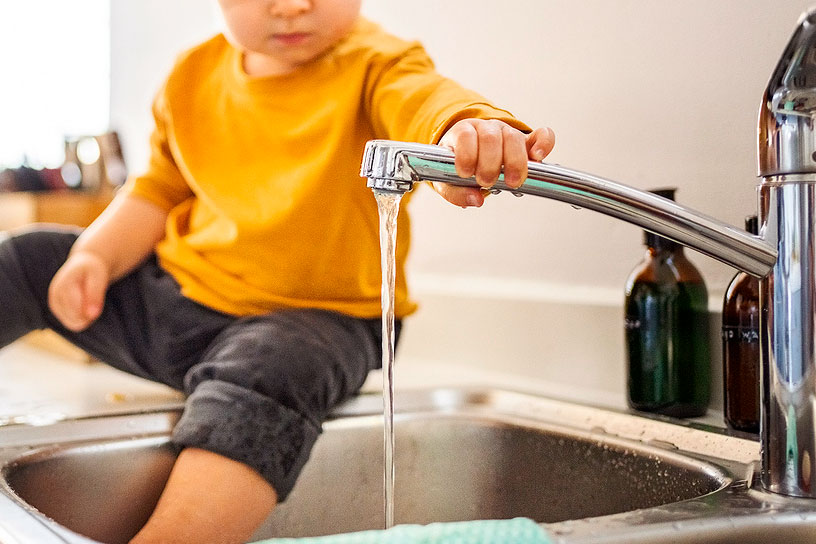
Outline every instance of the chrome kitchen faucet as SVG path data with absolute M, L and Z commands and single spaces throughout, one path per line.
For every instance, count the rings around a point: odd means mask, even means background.
M 758 194 L 759 237 L 656 195 L 603 178 L 555 165 L 529 162 L 529 177 L 520 188 L 508 189 L 501 177 L 492 190 L 541 196 L 610 215 L 676 241 L 762 279 L 760 286 L 761 328 L 761 481 L 766 490 L 787 495 L 816 498 L 816 224 L 816 61 L 816 7 L 803 14 L 792 37 L 770 79 L 760 107 L 758 153 L 760 183 Z M 439 146 L 377 140 L 366 145 L 361 172 L 373 190 L 407 192 L 419 181 L 434 181 L 478 188 L 475 178 L 462 179 L 455 174 L 453 153 Z

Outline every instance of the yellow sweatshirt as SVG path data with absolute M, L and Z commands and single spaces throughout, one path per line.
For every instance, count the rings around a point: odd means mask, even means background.
M 253 79 L 243 71 L 241 54 L 220 34 L 181 56 L 154 102 L 155 129 L 151 139 L 151 158 L 147 172 L 128 181 L 123 190 L 157 204 L 169 212 L 165 239 L 156 247 L 161 265 L 179 281 L 183 294 L 204 305 L 234 315 L 256 315 L 284 308 L 319 308 L 361 317 L 380 316 L 380 267 L 377 205 L 359 172 L 365 141 L 378 138 L 435 144 L 452 124 L 465 117 L 497 118 L 527 129 L 507 112 L 490 106 L 482 97 L 440 76 L 421 46 L 391 36 L 362 18 L 351 33 L 330 51 L 290 74 Z M 410 234 L 408 215 L 403 208 L 398 220 L 396 316 L 411 314 L 415 307 L 408 297 L 404 269 Z

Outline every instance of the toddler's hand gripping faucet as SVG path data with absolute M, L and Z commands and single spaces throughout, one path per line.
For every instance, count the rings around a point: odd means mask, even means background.
M 500 178 L 494 189 L 554 199 L 616 217 L 690 247 L 760 278 L 762 367 L 761 448 L 761 482 L 768 491 L 816 499 L 816 126 L 816 7 L 803 15 L 768 84 L 760 108 L 758 153 L 760 182 L 758 204 L 761 229 L 759 238 L 664 198 L 612 181 L 559 166 L 530 162 L 528 179 L 517 189 L 509 189 Z M 438 146 L 386 141 L 370 141 L 366 147 L 361 174 L 374 190 L 409 192 L 415 182 L 426 180 L 478 187 L 475 179 L 463 179 L 455 175 L 453 154 Z

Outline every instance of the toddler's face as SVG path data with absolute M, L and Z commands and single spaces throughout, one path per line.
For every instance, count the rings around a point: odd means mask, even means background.
M 361 0 L 219 0 L 231 42 L 245 52 L 244 67 L 248 74 L 257 76 L 281 74 L 291 71 L 321 55 L 349 32 L 359 14 Z

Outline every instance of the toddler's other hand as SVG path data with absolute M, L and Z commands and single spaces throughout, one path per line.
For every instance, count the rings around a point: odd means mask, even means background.
M 550 128 L 539 128 L 527 135 L 499 120 L 466 119 L 458 122 L 449 129 L 440 140 L 439 145 L 451 149 L 455 154 L 455 167 L 458 176 L 465 178 L 475 176 L 480 186 L 486 189 L 494 185 L 504 167 L 504 181 L 511 188 L 519 187 L 527 177 L 527 160 L 540 161 L 550 153 L 555 143 L 555 135 Z M 484 201 L 484 195 L 480 189 L 459 187 L 443 183 L 433 183 L 434 188 L 443 198 L 458 206 L 481 206 Z
M 80 251 L 72 254 L 57 272 L 49 285 L 48 300 L 50 310 L 65 327 L 76 332 L 83 330 L 99 317 L 103 308 L 105 295 L 110 277 L 108 268 L 101 258 L 89 252 Z

